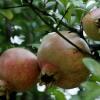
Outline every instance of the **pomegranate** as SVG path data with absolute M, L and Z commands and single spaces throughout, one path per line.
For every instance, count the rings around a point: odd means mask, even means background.
M 23 48 L 12 48 L 7 50 L 1 55 L 0 60 L 0 78 L 2 82 L 3 80 L 6 84 L 8 90 L 15 91 L 24 91 L 32 87 L 32 85 L 36 84 L 38 77 L 38 76 L 40 72 L 38 65 L 37 58 L 35 55 L 36 54 L 31 53 L 30 51 Z
M 68 42 L 66 41 L 55 32 L 49 34 L 44 37 L 40 46 L 38 50 L 38 51 L 37 55 L 41 70 L 40 79 L 41 82 L 39 82 L 48 86 L 49 85 L 54 85 L 58 86 L 62 88 L 67 88 L 67 89 L 76 87 L 80 85 L 83 81 L 85 81 L 89 74 L 89 72 L 86 68 L 82 62 L 82 58 L 88 56 L 87 54 L 83 53 L 78 50 L 72 45 Z M 76 33 L 71 33 L 67 31 L 61 31 L 61 34 L 65 36 L 66 37 L 80 48 L 85 51 L 88 52 L 90 52 L 88 45 L 86 44 L 84 40 L 79 37 Z
M 98 8 L 88 13 L 84 16 L 82 21 L 83 27 L 83 28 L 86 33 L 91 39 L 98 40 L 100 41 L 100 8 Z

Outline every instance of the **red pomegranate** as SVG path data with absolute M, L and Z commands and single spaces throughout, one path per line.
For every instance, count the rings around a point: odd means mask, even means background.
M 89 72 L 86 68 L 82 62 L 82 59 L 87 56 L 88 56 L 87 54 L 83 53 L 78 50 L 72 45 L 68 42 L 66 41 L 55 32 L 49 34 L 44 37 L 40 46 L 38 50 L 38 51 L 37 55 L 41 70 L 41 74 L 40 78 L 41 82 L 47 85 L 54 85 L 58 86 L 62 88 L 73 88 L 79 86 L 82 82 L 86 80 L 89 74 Z M 62 31 L 61 34 L 68 38 L 71 41 L 84 51 L 86 52 L 90 52 L 88 45 L 86 44 L 84 40 L 79 37 L 76 33 L 71 33 L 67 31 Z
M 98 8 L 94 10 L 90 12 L 89 12 L 84 16 L 82 20 L 83 28 L 86 33 L 88 37 L 94 40 L 99 40 L 100 42 L 100 8 Z
M 30 88 L 35 84 L 36 84 L 38 77 L 38 76 L 40 72 L 37 60 L 37 57 L 31 52 L 30 51 L 23 48 L 12 48 L 7 50 L 1 55 L 0 60 L 0 79 L 5 82 L 7 87 L 5 87 L 9 90 L 14 91 L 24 91 Z

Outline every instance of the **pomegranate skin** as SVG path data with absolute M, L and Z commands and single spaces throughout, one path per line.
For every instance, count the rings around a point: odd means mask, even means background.
M 37 57 L 32 53 L 28 50 L 21 48 L 12 48 L 7 50 L 1 55 L 0 60 L 0 79 L 4 80 L 8 85 L 9 89 L 13 91 L 24 91 L 32 87 L 32 85 L 36 84 L 38 77 L 38 76 L 40 72 L 37 60 Z
M 83 28 L 86 33 L 88 37 L 94 40 L 100 41 L 100 8 L 96 8 L 98 9 L 94 9 L 94 10 L 89 12 L 84 16 L 82 20 Z
M 40 46 L 38 50 L 38 51 L 37 55 L 41 70 L 41 79 L 42 83 L 46 84 L 47 85 L 54 85 L 58 86 L 62 88 L 68 88 L 66 89 L 74 88 L 78 86 L 84 81 L 86 80 L 89 74 L 89 72 L 86 68 L 82 62 L 82 58 L 88 56 L 87 54 L 84 54 L 76 49 L 76 48 L 66 41 L 64 39 L 54 32 L 49 34 L 44 37 Z M 88 46 L 85 42 L 84 40 L 79 37 L 78 37 L 76 33 L 70 33 L 67 31 L 61 31 L 61 35 L 62 34 L 79 47 L 83 50 L 89 53 L 90 53 L 90 50 Z

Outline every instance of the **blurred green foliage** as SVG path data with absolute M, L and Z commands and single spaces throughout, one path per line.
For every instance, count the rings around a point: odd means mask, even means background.
M 33 52 L 36 53 L 40 44 L 40 40 L 41 40 L 43 36 L 50 32 L 54 31 L 49 25 L 56 27 L 59 23 L 58 29 L 61 30 L 68 30 L 68 27 L 65 25 L 69 25 L 71 27 L 79 29 L 81 22 L 82 17 L 89 11 L 94 8 L 96 7 L 100 7 L 100 0 L 33 0 L 32 4 L 33 4 L 35 8 L 33 10 L 27 6 L 26 0 L 0 0 L 0 53 L 1 53 L 5 50 L 12 47 L 23 47 L 29 49 Z M 78 95 L 72 95 L 70 100 L 93 100 L 96 98 L 100 97 L 100 64 L 96 61 L 92 59 L 88 58 L 84 59 L 83 60 L 83 61 L 87 68 L 90 70 L 91 74 L 90 78 L 79 87 L 80 89 L 80 91 L 76 94 Z M 44 92 L 40 92 L 37 90 L 37 86 L 35 86 L 29 91 L 27 91 L 21 94 L 22 93 L 17 93 L 15 96 L 16 100 L 64 100 L 67 98 L 66 97 L 63 89 L 63 93 L 60 89 L 56 88 L 51 88 Z M 49 24 L 50 25 L 45 24 L 42 18 L 41 17 L 45 19 Z M 36 11 L 38 11 L 40 16 L 40 18 L 37 14 Z M 32 0 L 27 0 L 30 1 Z M 61 21 L 62 18 L 62 23 Z M 20 45 L 19 43 L 20 41 Z

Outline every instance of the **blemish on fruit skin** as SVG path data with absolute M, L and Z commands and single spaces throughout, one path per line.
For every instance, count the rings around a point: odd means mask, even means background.
M 76 48 L 74 51 L 73 49 L 73 54 L 75 54 L 79 52 Z

